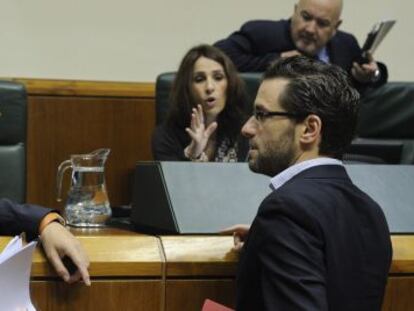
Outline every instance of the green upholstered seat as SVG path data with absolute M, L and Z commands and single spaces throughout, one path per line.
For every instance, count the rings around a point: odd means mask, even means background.
M 21 203 L 25 201 L 26 189 L 26 150 L 25 146 L 26 142 L 27 106 L 26 94 L 24 86 L 18 83 L 5 81 L 0 81 L 0 198 L 7 198 Z

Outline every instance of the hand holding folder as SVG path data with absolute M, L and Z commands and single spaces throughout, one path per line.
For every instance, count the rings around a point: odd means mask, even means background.
M 361 58 L 359 62 L 360 64 L 369 63 L 368 53 L 372 56 L 375 51 L 390 30 L 394 25 L 396 21 L 394 20 L 387 20 L 376 23 L 373 27 L 372 30 L 369 32 L 362 48 L 362 53 Z

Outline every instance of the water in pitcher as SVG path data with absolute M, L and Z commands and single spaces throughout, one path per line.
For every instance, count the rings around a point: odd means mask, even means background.
M 68 193 L 68 196 L 65 208 L 65 213 L 67 221 L 70 224 L 77 227 L 99 227 L 104 225 L 111 215 L 111 211 L 104 183 L 104 174 L 103 167 L 82 167 L 74 170 L 72 177 L 72 187 Z
M 105 185 L 104 166 L 105 162 L 110 150 L 108 149 L 99 149 L 90 154 L 72 155 L 70 160 L 62 162 L 58 170 L 57 184 L 58 188 L 58 201 L 60 198 L 63 173 L 70 167 L 72 170 L 71 186 L 69 190 L 65 206 L 65 217 L 68 224 L 77 227 L 100 227 L 105 226 L 106 221 L 111 217 L 111 210 Z

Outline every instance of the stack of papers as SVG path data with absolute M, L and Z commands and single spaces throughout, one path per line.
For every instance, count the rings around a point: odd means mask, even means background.
M 25 310 L 34 311 L 36 310 L 32 304 L 30 297 L 30 276 L 32 261 L 32 256 L 37 242 L 33 241 L 24 246 L 23 243 L 22 238 L 15 236 L 8 244 L 0 255 L 0 310 Z

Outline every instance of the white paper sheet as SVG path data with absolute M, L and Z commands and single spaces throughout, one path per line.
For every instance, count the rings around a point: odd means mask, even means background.
M 17 236 L 11 240 L 0 255 L 0 310 L 25 310 L 34 311 L 36 310 L 33 305 L 30 298 L 30 276 L 33 252 L 37 243 L 33 241 L 24 246 L 21 238 Z

